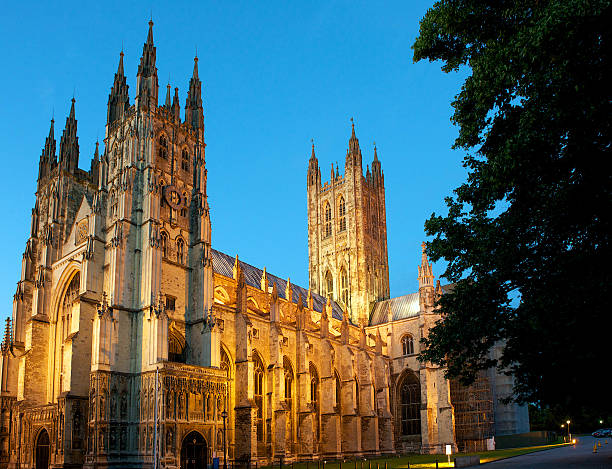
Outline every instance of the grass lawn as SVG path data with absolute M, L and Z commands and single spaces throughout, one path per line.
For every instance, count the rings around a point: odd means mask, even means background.
M 436 458 L 439 462 L 439 468 L 443 468 L 454 467 L 452 460 L 456 455 L 451 456 L 451 463 L 449 467 L 446 455 L 432 455 L 410 454 L 399 457 L 384 457 L 373 459 L 366 461 L 357 461 L 356 467 L 354 460 L 344 462 L 340 465 L 339 461 L 331 461 L 324 464 L 321 462 L 317 468 L 317 462 L 303 463 L 297 463 L 292 465 L 283 465 L 284 469 L 356 469 L 390 469 L 406 469 L 409 463 L 411 469 L 432 469 L 436 467 Z M 537 446 L 470 453 L 457 453 L 460 455 L 479 455 L 482 464 L 488 462 L 534 452 L 556 448 L 568 445 L 568 443 Z M 275 464 L 274 469 L 279 467 Z M 269 465 L 267 469 L 271 469 Z

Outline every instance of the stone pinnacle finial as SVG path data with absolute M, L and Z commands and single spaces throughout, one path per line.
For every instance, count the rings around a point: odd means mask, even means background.
M 149 24 L 149 27 L 147 39 L 147 44 L 152 45 L 153 45 L 153 26 L 154 24 L 152 20 L 152 16 L 151 14 L 151 18 L 148 24 Z

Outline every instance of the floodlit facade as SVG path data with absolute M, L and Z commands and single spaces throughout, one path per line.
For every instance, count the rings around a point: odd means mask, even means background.
M 109 99 L 103 152 L 96 146 L 89 171 L 80 170 L 75 99 L 72 103 L 57 153 L 53 120 L 40 159 L 36 199 L 11 318 L 8 322 L 0 356 L 0 468 L 48 468 L 149 467 L 194 468 L 213 458 L 261 463 L 363 456 L 409 451 L 442 452 L 446 443 L 457 447 L 451 389 L 440 368 L 418 362 L 419 340 L 440 317 L 433 304 L 444 288 L 436 285 L 425 253 L 419 271 L 420 292 L 390 300 L 385 205 L 384 177 L 375 148 L 371 168 L 363 172 L 361 152 L 353 125 L 343 176 L 333 170 L 330 182 L 323 184 L 313 146 L 307 178 L 310 288 L 303 288 L 213 248 L 206 185 L 207 179 L 203 105 L 196 57 L 182 117 L 177 90 L 167 87 L 164 104 L 160 104 L 152 21 L 138 69 L 135 99 L 130 102 L 121 53 Z

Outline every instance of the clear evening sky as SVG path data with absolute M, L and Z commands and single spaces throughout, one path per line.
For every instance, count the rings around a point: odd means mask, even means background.
M 462 152 L 449 150 L 458 130 L 450 123 L 452 97 L 459 91 L 463 75 L 441 73 L 440 64 L 413 63 L 411 46 L 418 32 L 419 21 L 434 1 L 325 1 L 318 2 L 256 1 L 234 2 L 6 2 L 0 17 L 0 40 L 2 52 L 0 135 L 3 172 L 1 190 L 0 317 L 10 316 L 24 248 L 29 232 L 40 153 L 54 112 L 57 149 L 73 93 L 76 99 L 81 168 L 88 170 L 96 139 L 103 140 L 108 95 L 123 46 L 130 96 L 133 105 L 137 69 L 152 10 L 161 102 L 165 97 L 167 83 L 178 87 L 183 109 L 196 46 L 203 89 L 209 202 L 211 206 L 213 247 L 283 277 L 291 276 L 292 282 L 307 287 L 306 171 L 313 138 L 324 181 L 329 179 L 330 164 L 340 162 L 342 172 L 353 116 L 365 164 L 371 162 L 375 140 L 385 176 L 391 296 L 416 292 L 424 220 L 434 211 L 445 212 L 443 198 L 463 181 Z M 437 278 L 444 268 L 438 264 L 433 271 Z

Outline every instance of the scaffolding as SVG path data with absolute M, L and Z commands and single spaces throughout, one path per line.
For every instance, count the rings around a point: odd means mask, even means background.
M 470 452 L 487 450 L 487 440 L 494 436 L 494 413 L 492 391 L 489 379 L 485 373 L 481 372 L 474 383 L 468 386 L 463 385 L 457 380 L 450 381 L 451 402 L 454 408 L 455 428 L 455 436 L 459 451 Z

